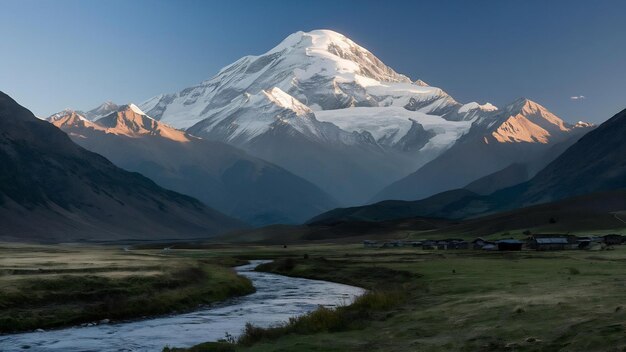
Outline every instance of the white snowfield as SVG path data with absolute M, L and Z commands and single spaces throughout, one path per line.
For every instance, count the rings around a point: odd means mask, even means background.
M 359 132 L 367 131 L 378 141 L 385 141 L 391 144 L 399 142 L 402 137 L 406 135 L 414 123 L 420 124 L 426 131 L 430 131 L 436 134 L 420 151 L 444 151 L 469 130 L 473 121 L 448 121 L 439 116 L 431 115 L 416 111 L 410 111 L 401 107 L 357 107 L 335 110 L 318 111 L 314 113 L 318 120 L 333 123 L 342 129 L 350 132 L 354 131 Z

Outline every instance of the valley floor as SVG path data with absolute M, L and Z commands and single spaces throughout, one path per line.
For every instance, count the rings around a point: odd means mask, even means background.
M 625 351 L 626 345 L 626 246 L 616 246 L 614 250 L 541 252 L 529 251 L 503 253 L 466 250 L 431 251 L 409 248 L 379 249 L 364 248 L 360 245 L 234 246 L 206 246 L 202 248 L 174 246 L 167 250 L 146 248 L 125 250 L 121 247 L 45 246 L 2 244 L 0 248 L 0 321 L 3 332 L 77 324 L 105 319 L 118 320 L 183 310 L 254 290 L 248 281 L 237 276 L 228 267 L 253 259 L 275 259 L 258 269 L 286 275 L 320 279 L 364 287 L 371 291 L 354 304 L 333 311 L 323 309 L 274 329 L 248 328 L 240 340 L 203 344 L 189 351 L 550 351 Z
M 366 249 L 356 245 L 311 245 L 306 246 L 246 247 L 180 251 L 177 255 L 198 257 L 235 256 L 242 258 L 278 258 L 275 262 L 260 269 L 283 274 L 335 281 L 369 288 L 380 296 L 358 303 L 355 308 L 346 307 L 333 314 L 324 311 L 315 313 L 277 329 L 250 329 L 238 343 L 210 343 L 197 346 L 190 351 L 495 351 L 626 351 L 626 246 L 617 246 L 614 250 L 598 251 L 523 252 L 427 251 L 412 249 Z M 383 296 L 399 290 L 403 293 L 376 305 Z M 365 307 L 370 307 L 372 312 L 361 312 Z

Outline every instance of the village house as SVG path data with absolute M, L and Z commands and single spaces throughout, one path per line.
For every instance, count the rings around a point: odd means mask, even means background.
M 364 240 L 363 243 L 364 247 L 367 248 L 376 248 L 378 246 L 378 242 L 377 241 L 369 240 Z
M 484 238 L 480 237 L 478 237 L 471 242 L 472 244 L 472 248 L 476 250 L 493 250 L 497 249 L 496 243 L 492 241 L 485 240 Z
M 422 242 L 422 249 L 427 250 L 431 250 L 436 249 L 436 241 L 430 240 L 426 240 Z
M 522 250 L 523 242 L 518 240 L 512 239 L 504 239 L 496 242 L 499 251 L 520 251 Z
M 606 245 L 619 245 L 625 242 L 626 236 L 622 236 L 618 234 L 609 234 L 602 237 L 603 241 Z
M 447 241 L 448 243 L 448 249 L 469 249 L 469 244 L 467 241 L 460 239 L 453 239 Z
M 472 248 L 475 249 L 482 249 L 483 247 L 483 246 L 488 242 L 481 237 L 478 237 L 471 242 L 472 244 Z
M 487 242 L 483 245 L 482 250 L 493 251 L 498 249 L 497 245 L 493 242 Z
M 539 251 L 544 250 L 565 250 L 569 243 L 567 237 L 532 237 L 528 243 L 529 248 L 535 249 Z

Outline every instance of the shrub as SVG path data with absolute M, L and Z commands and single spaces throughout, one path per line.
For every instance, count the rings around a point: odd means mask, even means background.
M 572 275 L 579 275 L 580 273 L 580 272 L 577 268 L 571 267 L 569 268 L 567 269 L 569 269 L 569 273 Z

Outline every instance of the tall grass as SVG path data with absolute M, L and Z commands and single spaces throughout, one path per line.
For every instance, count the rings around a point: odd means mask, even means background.
M 363 327 L 363 321 L 373 317 L 378 311 L 387 310 L 403 303 L 407 297 L 407 293 L 397 290 L 390 291 L 370 291 L 358 297 L 352 305 L 331 308 L 321 307 L 307 314 L 298 317 L 290 318 L 288 322 L 280 325 L 268 328 L 257 327 L 249 323 L 245 326 L 244 333 L 238 338 L 237 343 L 246 346 L 265 340 L 274 340 L 284 335 L 291 334 L 312 334 L 322 332 L 333 332 L 357 329 Z
M 175 267 L 159 275 L 135 275 L 119 278 L 87 274 L 83 275 L 63 275 L 52 278 L 34 278 L 21 281 L 16 289 L 9 292 L 0 292 L 0 333 L 64 326 L 107 319 L 119 320 L 151 315 L 158 315 L 193 308 L 201 304 L 207 304 L 230 297 L 254 292 L 254 288 L 248 279 L 237 275 L 229 269 L 201 263 Z

